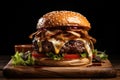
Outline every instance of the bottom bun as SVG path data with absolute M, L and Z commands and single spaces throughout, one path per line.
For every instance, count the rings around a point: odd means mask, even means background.
M 65 66 L 67 67 L 70 66 L 68 67 L 73 66 L 81 66 L 89 64 L 89 59 L 87 58 L 76 59 L 68 60 L 54 60 L 46 58 L 40 58 L 42 59 L 37 60 L 39 59 L 36 60 L 36 64 L 43 66 L 58 66 L 65 67 Z

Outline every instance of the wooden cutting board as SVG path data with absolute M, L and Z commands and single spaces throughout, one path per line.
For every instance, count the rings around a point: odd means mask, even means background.
M 37 66 L 13 66 L 11 63 L 11 59 L 8 64 L 3 68 L 3 74 L 5 77 L 12 78 L 49 78 L 47 77 L 51 78 L 49 77 L 53 78 L 55 77 L 62 78 L 62 77 L 66 78 L 70 77 L 69 78 L 73 77 L 76 78 L 74 77 L 79 78 L 77 77 L 82 78 L 105 78 L 116 77 L 116 71 L 112 66 L 111 62 L 109 60 L 105 60 L 104 63 L 103 62 L 101 66 L 95 66 L 85 67 L 87 66 L 79 67 L 53 67 Z

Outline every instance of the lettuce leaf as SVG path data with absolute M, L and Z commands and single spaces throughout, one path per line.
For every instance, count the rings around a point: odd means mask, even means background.
M 64 56 L 59 54 L 55 54 L 51 52 L 50 53 L 46 53 L 46 55 L 50 58 L 54 60 L 61 60 L 63 57 Z
M 87 53 L 82 53 L 79 55 L 83 58 L 87 57 Z
M 108 59 L 108 55 L 104 52 L 106 51 L 102 52 L 99 52 L 99 50 L 97 56 L 98 56 L 103 60 Z
M 102 60 L 108 59 L 108 56 L 105 51 L 99 51 L 96 49 L 93 50 L 93 55 L 100 57 L 101 61 Z
M 25 56 L 25 53 L 21 52 L 19 52 L 17 51 L 12 57 L 12 64 L 16 66 L 17 65 L 24 65 L 25 66 L 30 65 L 34 65 L 34 59 L 32 57 L 30 51 L 28 54 L 27 52 L 27 57 L 26 61 L 23 57 Z

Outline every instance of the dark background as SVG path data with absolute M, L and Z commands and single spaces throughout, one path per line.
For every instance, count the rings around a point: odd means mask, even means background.
M 36 31 L 36 25 L 39 18 L 44 14 L 51 11 L 56 10 L 69 10 L 79 12 L 85 16 L 86 16 L 89 21 L 90 22 L 92 27 L 88 34 L 92 35 L 92 36 L 97 39 L 97 43 L 95 44 L 95 48 L 102 51 L 106 51 L 106 52 L 109 56 L 109 58 L 119 58 L 120 53 L 119 53 L 117 45 L 119 44 L 119 40 L 118 39 L 119 35 L 118 34 L 119 32 L 117 28 L 119 27 L 118 22 L 119 24 L 119 18 L 118 16 L 119 12 L 119 8 L 117 4 L 117 2 L 113 1 L 105 2 L 105 0 L 101 1 L 103 0 L 19 0 L 13 1 L 9 0 L 7 1 L 5 0 L 2 5 L 3 5 L 1 11 L 1 18 L 2 24 L 1 22 L 0 37 L 0 55 L 13 55 L 14 53 L 14 45 L 19 44 L 29 44 L 32 42 L 28 37 L 29 35 L 35 31 Z

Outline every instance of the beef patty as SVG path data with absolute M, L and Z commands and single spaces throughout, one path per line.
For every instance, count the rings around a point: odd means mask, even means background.
M 78 40 L 71 40 L 69 41 L 62 46 L 64 47 L 61 48 L 59 53 L 61 54 L 64 53 L 72 54 L 73 53 L 81 53 L 85 51 L 84 43 L 82 41 Z M 55 50 L 53 45 L 52 42 L 50 42 L 46 40 L 42 42 L 42 52 L 40 53 L 46 53 L 50 52 L 55 53 Z M 39 47 L 34 40 L 34 45 L 37 51 L 39 52 L 38 48 L 39 50 Z

